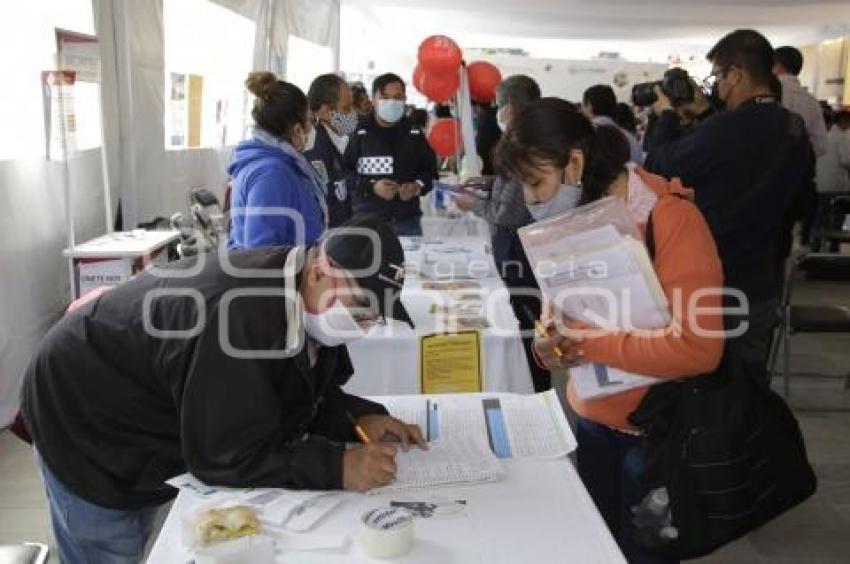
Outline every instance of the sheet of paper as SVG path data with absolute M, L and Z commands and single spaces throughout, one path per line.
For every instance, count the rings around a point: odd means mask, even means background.
M 575 448 L 575 440 L 570 430 L 561 406 L 554 391 L 550 389 L 548 392 L 532 395 L 511 395 L 500 398 L 513 458 L 555 458 L 564 456 Z
M 471 397 L 461 394 L 436 396 L 429 400 L 420 396 L 374 398 L 385 405 L 392 414 L 410 413 L 412 417 L 422 417 L 427 407 L 431 409 L 431 438 L 443 443 L 471 440 L 492 447 L 501 458 L 555 458 L 564 456 L 575 449 L 576 442 L 554 389 L 543 393 L 532 395 L 506 394 L 482 394 Z M 507 440 L 507 457 L 499 453 L 499 441 Z M 498 411 L 498 417 L 488 417 L 487 413 L 494 409 Z M 491 428 L 494 424 L 500 428 Z
M 555 264 L 546 275 L 540 274 L 544 292 L 569 318 L 583 322 L 591 326 L 606 329 L 652 329 L 664 327 L 669 321 L 668 307 L 654 271 L 646 269 L 640 258 L 645 251 L 639 242 L 624 237 L 620 242 L 615 245 L 573 256 L 567 262 Z
M 428 401 L 426 397 L 415 395 L 409 395 L 407 396 L 397 396 L 381 398 L 381 402 L 392 416 L 406 423 L 418 425 L 424 434 L 427 428 L 427 417 Z
M 445 396 L 433 402 L 437 413 L 437 434 L 440 439 L 450 441 L 465 437 L 474 437 L 483 441 L 487 440 L 487 427 L 484 410 L 480 402 L 473 402 L 473 404 L 460 398 L 453 398 L 449 396 Z
M 312 525 L 333 509 L 341 500 L 341 495 L 337 493 L 320 491 L 275 489 L 259 489 L 248 491 L 240 496 L 240 501 L 258 508 L 262 520 L 276 525 L 285 525 L 289 527 L 291 521 L 297 518 L 300 523 L 295 529 L 301 530 Z
M 570 369 L 570 378 L 576 394 L 582 399 L 594 399 L 624 392 L 633 389 L 654 385 L 663 381 L 659 379 L 630 373 L 600 364 L 588 363 Z
M 407 452 L 399 452 L 396 459 L 397 467 L 396 480 L 389 485 L 371 490 L 369 494 L 380 494 L 467 483 L 494 481 L 504 476 L 504 469 L 486 444 L 472 437 L 463 437 L 455 440 L 441 441 L 431 444 L 428 451 L 413 447 Z
M 481 337 L 479 331 L 467 331 L 453 334 L 420 335 L 420 379 L 422 394 L 444 393 L 466 393 L 482 391 Z

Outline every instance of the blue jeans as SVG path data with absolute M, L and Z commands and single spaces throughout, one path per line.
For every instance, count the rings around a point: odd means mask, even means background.
M 639 480 L 645 464 L 642 438 L 627 435 L 580 417 L 577 422 L 576 438 L 578 443 L 577 464 L 579 475 L 624 555 L 630 564 L 670 564 L 678 561 L 654 554 L 635 541 L 631 507 L 640 503 L 649 491 Z
M 50 518 L 61 564 L 136 564 L 142 561 L 146 544 L 151 533 L 158 507 L 138 510 L 124 510 L 107 508 L 90 503 L 74 494 L 56 478 L 43 462 L 37 456 L 45 485 L 50 512 Z
M 421 223 L 421 217 L 419 216 L 399 220 L 397 219 L 393 221 L 393 225 L 396 235 L 400 237 L 404 236 L 411 237 L 421 237 L 423 234 Z

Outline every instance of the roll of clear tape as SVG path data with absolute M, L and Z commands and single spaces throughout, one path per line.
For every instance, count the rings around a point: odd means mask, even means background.
M 357 537 L 358 543 L 365 554 L 371 557 L 387 559 L 401 556 L 407 553 L 413 548 L 414 536 L 412 515 L 404 509 L 389 507 L 383 507 L 368 510 L 360 516 Z

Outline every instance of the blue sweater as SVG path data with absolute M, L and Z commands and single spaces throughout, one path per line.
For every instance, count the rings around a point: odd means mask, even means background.
M 237 249 L 267 246 L 290 246 L 311 244 L 319 238 L 325 229 L 323 213 L 311 187 L 311 182 L 299 168 L 293 158 L 277 147 L 255 140 L 248 140 L 240 143 L 235 150 L 233 162 L 228 169 L 232 182 L 230 249 Z M 256 215 L 257 208 L 285 208 L 290 211 L 270 215 Z M 253 214 L 246 212 L 246 208 L 255 210 Z M 304 221 L 297 221 L 298 216 Z

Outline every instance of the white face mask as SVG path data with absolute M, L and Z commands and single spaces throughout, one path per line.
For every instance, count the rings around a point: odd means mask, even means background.
M 377 116 L 383 121 L 389 123 L 396 123 L 403 117 L 406 105 L 404 101 L 388 99 L 377 99 L 376 112 Z
M 346 113 L 335 111 L 331 113 L 330 122 L 331 127 L 341 136 L 351 136 L 357 129 L 359 115 L 354 111 Z
M 581 196 L 581 188 L 567 184 L 561 184 L 558 190 L 552 198 L 546 202 L 531 204 L 526 204 L 527 209 L 535 221 L 540 221 L 560 214 L 575 208 Z
M 326 347 L 336 347 L 359 339 L 365 336 L 365 331 L 357 323 L 348 309 L 337 299 L 329 309 L 319 314 L 305 312 L 305 329 L 308 335 Z

